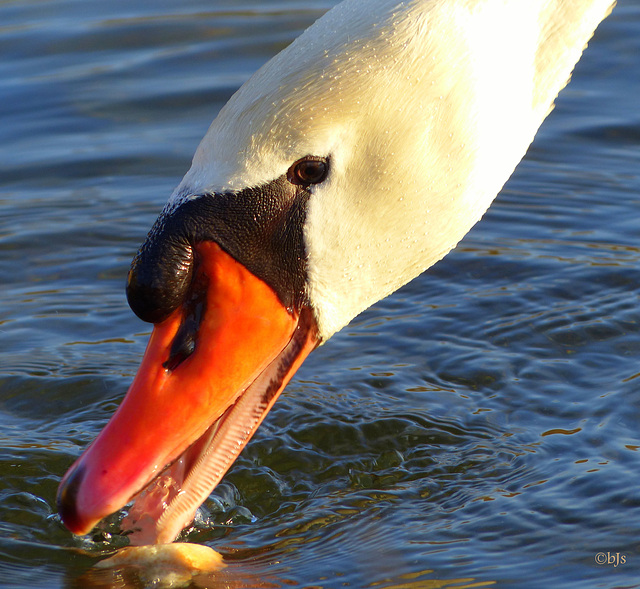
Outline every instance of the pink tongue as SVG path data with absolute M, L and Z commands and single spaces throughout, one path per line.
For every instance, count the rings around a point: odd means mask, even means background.
M 128 536 L 130 545 L 143 545 L 156 544 L 162 542 L 159 538 L 160 531 L 158 524 L 162 516 L 175 498 L 182 494 L 183 499 L 188 496 L 189 490 L 183 490 L 185 480 L 201 456 L 206 450 L 218 429 L 219 425 L 228 412 L 210 427 L 206 433 L 187 449 L 178 459 L 168 466 L 140 492 L 135 497 L 134 502 L 126 516 L 122 520 L 121 527 L 123 531 L 132 531 Z M 190 514 L 193 518 L 199 502 Z M 163 541 L 169 542 L 173 539 Z
M 128 537 L 131 545 L 142 545 L 155 544 L 157 536 L 156 524 L 164 511 L 173 499 L 180 493 L 182 484 L 186 475 L 185 455 L 168 467 L 135 497 L 134 503 L 122 521 L 122 530 L 134 530 Z

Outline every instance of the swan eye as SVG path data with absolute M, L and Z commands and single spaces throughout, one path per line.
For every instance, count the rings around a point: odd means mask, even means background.
M 329 167 L 328 162 L 325 158 L 315 157 L 305 157 L 292 165 L 287 174 L 288 180 L 293 184 L 307 187 L 314 184 L 318 184 L 324 181 L 328 175 Z

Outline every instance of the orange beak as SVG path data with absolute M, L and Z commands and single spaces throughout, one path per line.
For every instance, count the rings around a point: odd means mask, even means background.
M 122 526 L 132 530 L 131 543 L 163 543 L 173 541 L 183 527 L 190 523 L 197 509 L 221 479 L 258 427 L 289 380 L 308 354 L 318 345 L 317 330 L 310 310 L 304 306 L 298 313 L 286 309 L 271 288 L 212 242 L 200 242 L 195 248 L 194 274 L 188 298 L 170 316 L 155 326 L 138 372 L 122 404 L 102 432 L 66 474 L 60 486 L 58 500 L 61 517 L 66 526 L 75 534 L 86 534 L 104 517 L 122 508 L 137 494 L 136 500 Z

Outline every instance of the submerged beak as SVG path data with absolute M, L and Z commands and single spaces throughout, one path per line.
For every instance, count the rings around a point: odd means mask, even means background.
M 298 312 L 285 308 L 271 288 L 212 242 L 201 242 L 194 247 L 193 273 L 187 294 L 180 305 L 155 326 L 138 372 L 123 402 L 103 431 L 66 474 L 60 486 L 58 500 L 61 517 L 66 526 L 75 534 L 86 534 L 103 518 L 121 508 L 137 497 L 122 525 L 132 531 L 132 543 L 142 544 L 171 542 L 193 518 L 197 509 L 221 479 L 258 427 L 289 380 L 308 354 L 319 344 L 312 312 L 304 305 Z

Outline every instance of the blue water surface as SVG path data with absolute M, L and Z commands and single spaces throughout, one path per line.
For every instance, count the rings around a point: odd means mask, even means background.
M 182 539 L 211 546 L 225 555 L 229 567 L 193 586 L 424 589 L 451 587 L 640 587 L 640 71 L 640 1 L 621 0 L 611 17 L 603 23 L 526 157 L 483 220 L 443 262 L 364 313 L 307 360 L 252 441 Z M 55 496 L 60 477 L 112 414 L 135 373 L 150 330 L 129 311 L 123 291 L 128 264 L 166 199 L 179 181 L 209 123 L 233 92 L 259 67 L 334 4 L 334 0 L 141 0 L 6 0 L 0 4 L 0 584 L 7 588 L 144 587 L 140 580 L 98 579 L 88 569 L 123 542 L 115 534 L 73 538 L 56 516 Z

